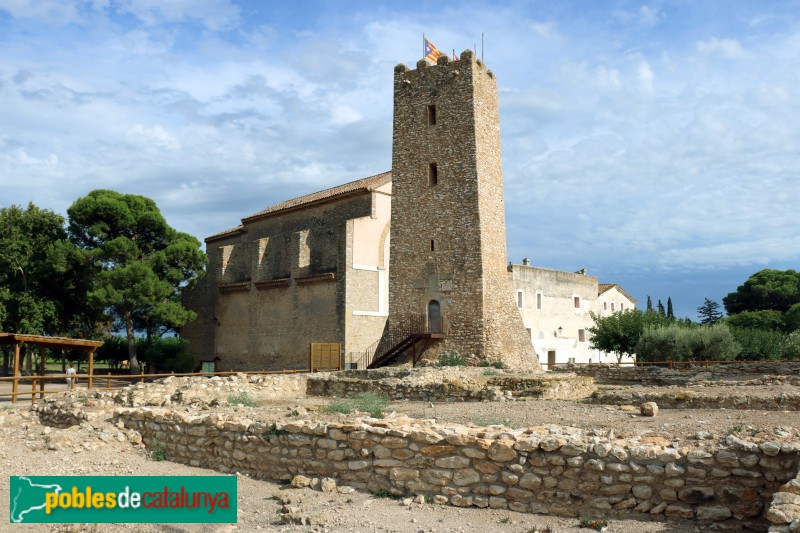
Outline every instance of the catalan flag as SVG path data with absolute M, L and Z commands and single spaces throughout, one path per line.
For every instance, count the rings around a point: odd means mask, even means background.
M 425 55 L 424 58 L 429 64 L 433 65 L 437 64 L 437 59 L 443 54 L 428 40 L 424 37 L 424 51 Z

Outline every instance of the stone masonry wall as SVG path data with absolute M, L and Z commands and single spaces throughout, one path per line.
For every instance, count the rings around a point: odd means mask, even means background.
M 430 302 L 439 303 L 448 337 L 430 347 L 424 356 L 433 360 L 442 350 L 456 350 L 463 355 L 491 361 L 501 360 L 508 366 L 520 369 L 539 370 L 534 352 L 514 303 L 506 271 L 505 227 L 496 80 L 471 51 L 463 51 L 460 62 L 449 62 L 444 55 L 434 67 L 420 61 L 414 71 L 401 64 L 395 68 L 392 173 L 393 187 L 389 290 L 389 326 L 394 327 L 409 317 L 427 314 Z
M 552 378 L 509 376 L 500 375 L 486 379 L 445 379 L 435 382 L 411 383 L 392 376 L 386 376 L 382 378 L 365 376 L 366 372 L 349 371 L 335 374 L 318 374 L 309 376 L 307 384 L 307 394 L 312 396 L 343 397 L 353 398 L 359 394 L 368 392 L 380 394 L 394 400 L 451 402 L 456 401 L 508 401 L 522 399 L 580 400 L 589 397 L 596 389 L 592 378 Z
M 521 430 L 473 428 L 400 418 L 381 420 L 367 418 L 340 423 L 255 421 L 247 418 L 226 418 L 219 414 L 189 415 L 167 409 L 117 408 L 114 416 L 127 428 L 140 432 L 147 447 L 156 435 L 165 446 L 167 460 L 229 472 L 240 472 L 260 479 L 291 480 L 296 474 L 335 478 L 339 484 L 370 491 L 386 490 L 396 495 L 424 495 L 427 500 L 465 507 L 482 507 L 567 516 L 629 516 L 644 513 L 717 524 L 726 529 L 766 529 L 763 513 L 778 488 L 797 475 L 800 442 L 783 442 L 777 434 L 753 443 L 730 435 L 723 441 L 699 441 L 694 445 L 674 444 L 658 437 L 621 440 L 600 432 L 583 432 L 574 428 L 538 427 Z
M 558 368 L 568 372 L 593 377 L 598 383 L 619 384 L 632 383 L 646 385 L 675 385 L 696 384 L 703 381 L 740 380 L 744 377 L 751 377 L 755 375 L 766 376 L 800 376 L 800 362 L 777 362 L 761 361 L 757 362 L 725 363 L 707 366 L 687 367 L 677 367 L 673 369 L 654 365 L 632 366 L 623 366 L 599 364 L 593 365 L 567 365 Z

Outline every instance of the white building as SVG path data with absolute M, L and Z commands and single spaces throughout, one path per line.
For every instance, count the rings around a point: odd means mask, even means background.
M 573 273 L 530 266 L 527 258 L 522 265 L 509 265 L 509 275 L 522 318 L 543 368 L 550 368 L 557 364 L 576 363 L 617 363 L 616 355 L 591 348 L 589 328 L 595 325 L 590 313 L 605 317 L 614 312 L 635 309 L 636 301 L 617 284 L 599 284 L 597 277 L 586 274 L 584 270 Z

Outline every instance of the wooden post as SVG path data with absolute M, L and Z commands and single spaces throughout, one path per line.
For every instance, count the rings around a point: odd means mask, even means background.
M 145 371 L 143 367 L 141 370 L 141 378 L 140 382 L 143 383 L 144 383 L 144 379 Z
M 44 379 L 46 372 L 46 368 L 45 357 L 46 349 L 40 345 L 40 373 L 42 378 L 40 381 L 40 393 L 39 397 L 44 399 L 45 379 Z
M 109 371 L 107 375 L 108 375 L 107 380 L 107 389 L 110 390 L 111 388 L 111 372 Z
M 17 399 L 18 386 L 19 366 L 20 344 L 19 342 L 15 342 L 14 347 L 14 366 L 13 371 L 12 394 L 12 403 L 16 403 Z
M 93 361 L 94 349 L 91 349 L 89 352 L 88 376 L 88 386 L 87 384 L 88 389 L 92 389 L 93 371 Z
M 32 378 L 31 399 L 31 405 L 35 405 L 36 393 L 36 380 L 37 382 L 36 376 Z

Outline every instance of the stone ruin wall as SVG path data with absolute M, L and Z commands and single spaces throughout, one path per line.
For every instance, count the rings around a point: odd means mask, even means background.
M 239 472 L 259 479 L 290 480 L 296 475 L 335 478 L 338 484 L 371 491 L 385 490 L 398 495 L 422 495 L 433 503 L 569 516 L 635 516 L 641 513 L 679 519 L 696 519 L 708 527 L 768 529 L 764 515 L 773 522 L 773 531 L 788 531 L 791 520 L 800 517 L 800 496 L 795 493 L 800 443 L 775 440 L 756 444 L 731 435 L 721 442 L 675 447 L 663 438 L 620 439 L 572 428 L 477 429 L 404 419 L 363 419 L 333 424 L 309 421 L 267 423 L 244 418 L 226 418 L 219 414 L 187 415 L 164 408 L 117 408 L 113 415 L 127 427 L 140 433 L 146 446 L 151 446 L 155 434 L 165 446 L 168 460 L 229 473 Z
M 558 368 L 562 370 L 583 376 L 592 377 L 599 383 L 657 385 L 675 385 L 696 384 L 700 381 L 739 380 L 743 377 L 762 376 L 800 376 L 800 361 L 790 362 L 763 361 L 759 362 L 725 363 L 711 365 L 707 367 L 702 366 L 669 368 L 655 365 L 629 366 L 622 366 L 602 364 L 578 365 L 565 365 Z
M 307 394 L 313 396 L 353 398 L 362 393 L 377 393 L 392 400 L 452 402 L 485 401 L 504 401 L 534 399 L 563 400 L 579 400 L 589 397 L 596 389 L 593 379 L 584 377 L 552 378 L 509 376 L 498 375 L 481 381 L 451 379 L 443 379 L 439 382 L 431 382 L 415 384 L 391 376 L 381 379 L 370 378 L 368 371 L 350 371 L 342 374 L 320 374 L 310 376 L 307 383 Z

